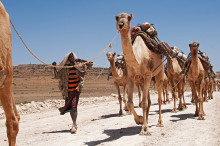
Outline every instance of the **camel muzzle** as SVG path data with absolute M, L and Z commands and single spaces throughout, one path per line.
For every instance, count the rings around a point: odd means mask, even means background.
M 122 29 L 124 25 L 124 23 L 119 23 L 119 28 Z

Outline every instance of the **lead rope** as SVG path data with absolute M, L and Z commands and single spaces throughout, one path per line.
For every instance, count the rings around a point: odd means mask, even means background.
M 47 66 L 45 67 L 49 67 L 64 68 L 70 68 L 78 66 L 79 65 L 69 66 L 62 66 L 50 65 L 46 63 L 41 60 L 35 55 L 34 54 L 28 47 L 23 40 L 16 29 L 11 20 L 10 18 L 10 22 L 16 33 L 22 42 L 25 47 L 33 57 L 34 57 L 39 61 L 45 65 Z M 92 63 L 90 62 L 97 58 L 103 53 L 105 53 L 106 49 L 107 51 L 109 47 L 110 48 L 112 49 L 112 44 L 119 32 L 118 32 L 110 43 L 109 46 L 104 49 L 95 57 L 89 61 L 83 63 L 83 64 L 90 63 Z M 94 64 L 93 62 L 92 64 Z

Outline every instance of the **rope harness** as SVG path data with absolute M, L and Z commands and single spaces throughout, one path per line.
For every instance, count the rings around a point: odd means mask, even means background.
M 70 68 L 79 66 L 79 65 L 69 66 L 62 66 L 50 65 L 46 63 L 41 60 L 35 55 L 34 54 L 28 47 L 23 40 L 19 34 L 17 30 L 13 24 L 10 18 L 10 22 L 16 33 L 25 47 L 34 58 L 35 58 L 43 64 L 47 66 L 44 67 L 49 67 L 64 68 Z M 101 51 L 98 55 L 89 61 L 82 63 L 80 66 L 88 63 L 92 63 L 90 62 L 92 61 L 100 56 L 101 54 L 107 52 L 105 51 L 109 49 L 107 48 L 111 48 L 112 50 L 112 44 L 115 39 L 117 36 L 119 32 L 118 32 L 108 46 L 109 47 L 107 47 Z M 94 64 L 93 62 L 92 64 Z

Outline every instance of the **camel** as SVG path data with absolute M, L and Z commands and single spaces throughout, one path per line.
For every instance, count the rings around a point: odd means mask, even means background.
M 16 137 L 19 130 L 19 123 L 20 117 L 17 111 L 12 92 L 14 91 L 12 89 L 13 71 L 12 57 L 11 50 L 11 32 L 9 15 L 7 13 L 2 3 L 0 1 L 0 98 L 3 108 L 5 112 L 8 141 L 10 146 L 15 146 L 16 141 Z
M 174 98 L 174 107 L 172 111 L 173 112 L 177 112 L 176 103 L 176 98 L 177 100 L 176 93 L 176 89 L 178 92 L 179 104 L 178 109 L 181 110 L 182 110 L 187 107 L 185 102 L 184 95 L 185 80 L 185 76 L 184 74 L 180 74 L 178 73 L 182 71 L 182 69 L 176 58 L 167 57 L 167 71 L 168 79 L 170 83 L 172 95 Z M 174 56 L 176 55 L 171 52 L 173 51 L 170 51 L 170 55 L 172 56 L 173 54 Z M 184 107 L 182 104 L 182 96 L 183 97 Z
M 189 44 L 191 55 L 191 59 L 192 61 L 187 74 L 188 76 L 188 80 L 190 85 L 192 89 L 192 93 L 195 101 L 196 108 L 195 115 L 198 116 L 198 120 L 204 120 L 203 100 L 202 97 L 202 91 L 204 84 L 204 80 L 205 72 L 202 64 L 199 58 L 198 57 L 198 51 L 199 43 L 195 42 L 194 42 L 190 44 Z
M 128 111 L 127 104 L 127 92 L 126 88 L 127 80 L 127 69 L 125 64 L 125 68 L 123 69 L 120 68 L 120 73 L 122 69 L 122 74 L 119 75 L 118 70 L 118 68 L 116 68 L 115 61 L 114 59 L 116 54 L 117 53 L 109 52 L 106 54 L 109 62 L 110 62 L 110 66 L 113 77 L 114 83 L 116 87 L 118 94 L 118 98 L 120 106 L 119 115 L 120 116 L 122 116 L 122 106 L 120 90 L 119 86 L 123 86 L 124 90 L 123 103 L 124 101 L 125 106 L 125 110 Z M 138 91 L 139 101 L 139 108 L 141 105 L 141 90 L 143 86 L 142 83 L 143 82 L 141 77 L 140 76 L 136 76 L 135 79 L 135 83 L 137 87 Z
M 169 103 L 170 103 L 168 89 L 169 91 L 169 83 L 167 75 L 164 73 L 163 86 L 163 98 L 164 98 L 163 102 L 164 104 Z
M 107 58 L 110 63 L 110 66 L 114 82 L 116 88 L 118 93 L 118 98 L 120 106 L 119 115 L 120 116 L 124 115 L 123 114 L 122 109 L 122 98 L 120 92 L 120 87 L 121 85 L 124 89 L 123 90 L 124 92 L 123 101 L 125 105 L 125 110 L 128 111 L 127 102 L 126 86 L 127 84 L 127 71 L 126 69 L 122 70 L 123 74 L 122 76 L 119 76 L 117 72 L 118 72 L 116 67 L 115 64 L 115 60 L 114 60 L 116 53 L 110 52 L 109 52 L 105 55 L 107 55 Z
M 209 77 L 208 91 L 208 99 L 213 99 L 213 95 L 215 83 L 215 78 L 217 77 L 217 73 L 216 75 L 214 72 L 210 74 Z
M 217 91 L 220 91 L 220 82 L 218 82 L 217 85 Z
M 116 27 L 119 32 L 120 32 L 122 48 L 125 60 L 127 67 L 128 79 L 127 83 L 128 89 L 128 107 L 129 109 L 132 113 L 134 117 L 135 122 L 138 124 L 142 124 L 142 129 L 141 127 L 140 135 L 151 135 L 150 131 L 149 133 L 149 128 L 147 123 L 151 102 L 149 94 L 149 89 L 152 77 L 156 76 L 155 77 L 156 83 L 158 90 L 158 96 L 159 114 L 159 118 L 157 126 L 158 126 L 162 127 L 163 125 L 161 115 L 161 109 L 162 101 L 161 97 L 163 81 L 164 70 L 164 66 L 162 62 L 162 56 L 161 54 L 157 54 L 149 49 L 145 44 L 141 36 L 137 36 L 132 46 L 130 32 L 130 22 L 133 18 L 133 14 L 130 15 L 125 13 L 121 13 L 121 14 L 115 16 L 116 22 L 117 22 Z M 143 90 L 142 101 L 141 105 L 143 112 L 143 118 L 142 116 L 138 116 L 134 108 L 133 101 L 134 82 L 135 78 L 136 75 L 140 75 L 143 79 Z
M 205 73 L 204 84 L 202 92 L 203 92 L 203 97 L 204 99 L 203 98 L 204 102 L 208 102 L 208 90 L 209 82 L 208 71 L 206 70 L 204 70 Z

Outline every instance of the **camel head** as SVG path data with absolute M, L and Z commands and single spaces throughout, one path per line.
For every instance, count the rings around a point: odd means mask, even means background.
M 107 59 L 110 61 L 114 61 L 114 60 L 116 53 L 117 52 L 112 53 L 114 52 L 108 52 L 107 54 L 106 52 Z
M 133 14 L 129 14 L 131 15 L 125 13 L 121 13 L 121 14 L 115 16 L 115 18 L 117 22 L 116 26 L 117 30 L 121 32 L 122 31 L 128 30 L 126 31 L 130 30 L 130 22 L 132 19 L 133 18 Z
M 194 41 L 194 42 L 189 44 L 191 54 L 195 54 L 196 53 L 197 55 L 198 51 L 199 43 L 198 43 Z

